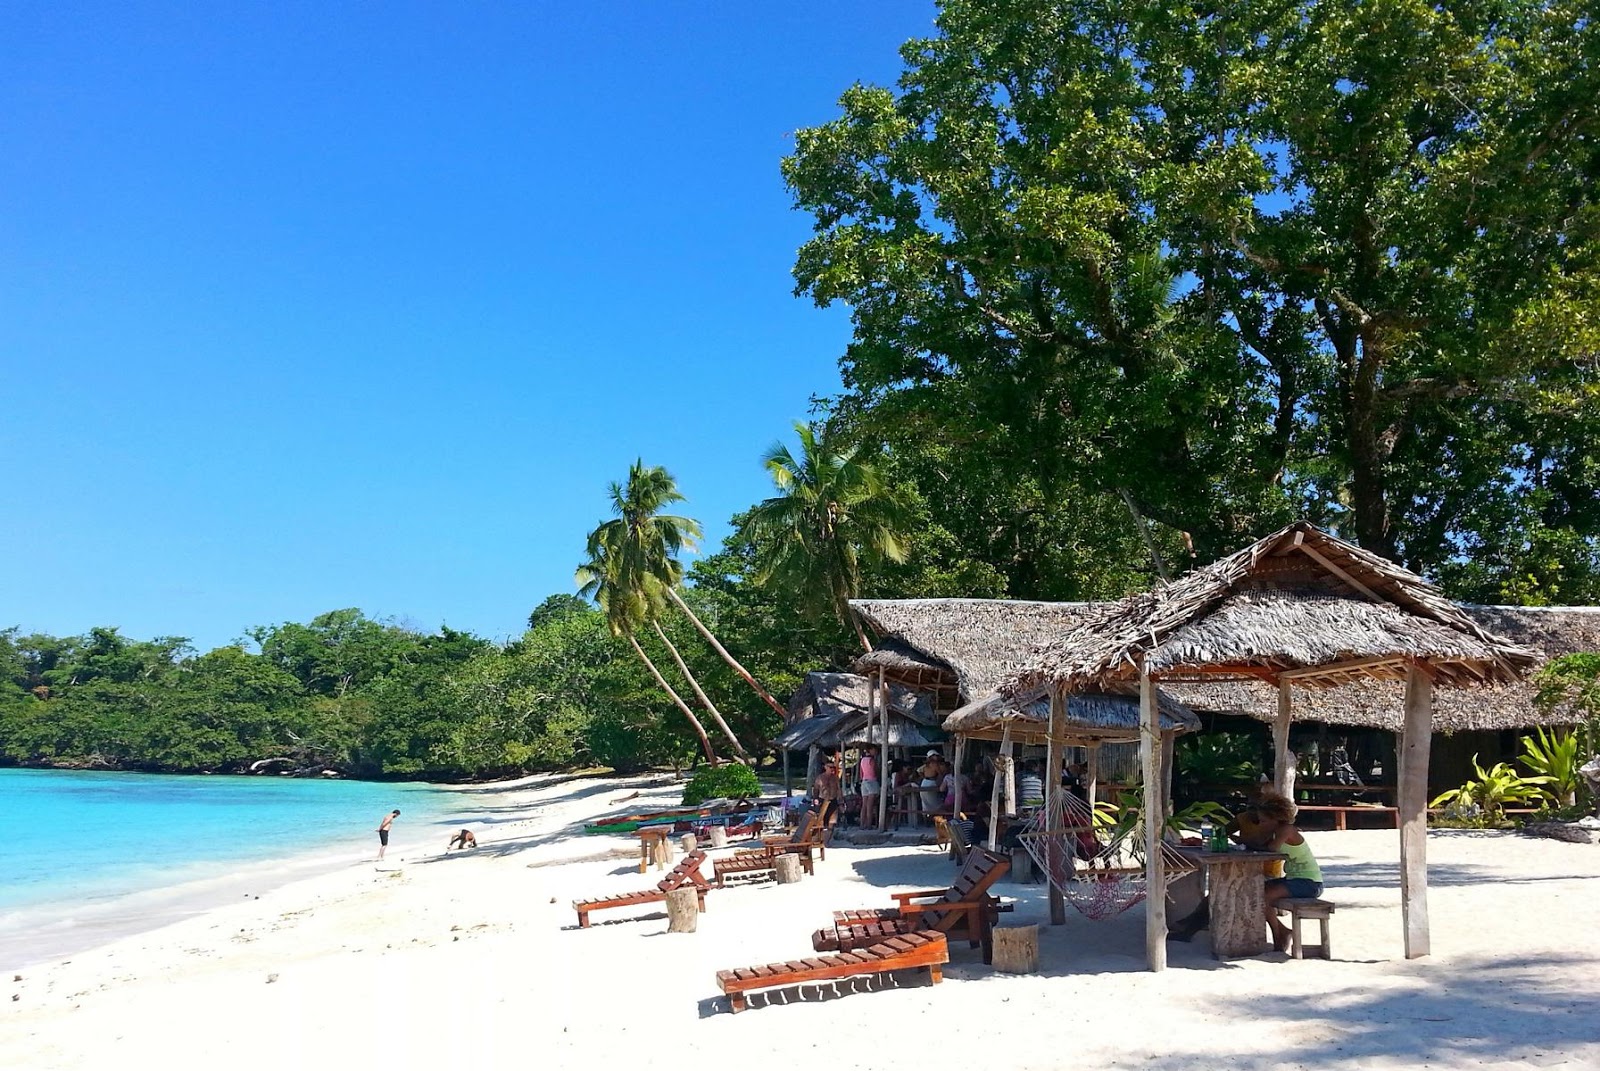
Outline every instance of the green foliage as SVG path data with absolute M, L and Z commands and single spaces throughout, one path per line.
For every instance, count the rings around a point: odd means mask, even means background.
M 1535 774 L 1543 776 L 1559 807 L 1572 807 L 1577 801 L 1578 793 L 1586 788 L 1586 782 L 1578 770 L 1588 759 L 1588 755 L 1581 753 L 1579 748 L 1580 738 L 1576 732 L 1548 732 L 1541 726 L 1535 735 L 1522 736 L 1522 752 L 1518 759 Z
M 695 805 L 709 799 L 719 798 L 740 799 L 759 797 L 762 789 L 754 772 L 750 767 L 736 763 L 726 763 L 718 766 L 701 766 L 685 786 L 682 802 L 687 805 Z
M 1507 763 L 1498 763 L 1486 771 L 1474 755 L 1473 764 L 1476 776 L 1459 787 L 1440 793 L 1429 806 L 1447 808 L 1451 818 L 1481 817 L 1488 825 L 1498 825 L 1504 822 L 1504 808 L 1508 805 L 1542 804 L 1550 798 L 1542 787 L 1550 783 L 1550 777 L 1539 775 L 1522 777 Z
M 1252 785 L 1258 782 L 1261 773 L 1259 745 L 1248 735 L 1217 732 L 1187 735 L 1180 740 L 1175 749 L 1178 777 L 1185 786 L 1195 787 L 1203 785 Z

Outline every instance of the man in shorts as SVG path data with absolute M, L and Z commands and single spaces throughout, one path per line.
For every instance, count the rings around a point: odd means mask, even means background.
M 396 809 L 383 819 L 377 831 L 380 842 L 378 860 L 382 862 L 389 840 L 389 834 L 393 821 L 401 814 L 400 810 Z

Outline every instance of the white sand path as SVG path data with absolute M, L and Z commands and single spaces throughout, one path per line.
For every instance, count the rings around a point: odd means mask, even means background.
M 171 1069 L 227 1068 L 702 1067 L 900 1068 L 909 1064 L 982 1068 L 1322 1069 L 1600 1067 L 1600 848 L 1491 833 L 1438 832 L 1429 837 L 1433 956 L 1409 963 L 1401 957 L 1396 834 L 1392 830 L 1310 834 L 1339 910 L 1332 923 L 1336 961 L 1213 960 L 1204 939 L 1171 946 L 1170 970 L 1155 976 L 1143 970 L 1143 910 L 1095 923 L 1070 912 L 1067 926 L 1043 929 L 1041 974 L 1000 976 L 964 945 L 954 947 L 945 983 L 844 984 L 841 997 L 752 999 L 750 1011 L 733 1016 L 713 983 L 716 969 L 809 955 L 808 936 L 835 908 L 887 905 L 886 891 L 946 884 L 954 867 L 932 847 L 835 848 L 801 884 L 749 886 L 713 892 L 695 935 L 668 934 L 660 913 L 607 911 L 587 930 L 576 930 L 572 898 L 653 884 L 659 873 L 638 874 L 634 837 L 581 836 L 582 821 L 675 801 L 677 789 L 652 778 L 547 779 L 469 790 L 483 847 L 472 853 L 407 852 L 384 870 L 365 867 L 294 884 L 206 915 L 23 972 L 0 1003 L 0 1068 L 98 1068 L 131 1061 Z M 998 891 L 1019 901 L 1008 924 L 1046 921 L 1043 886 L 1003 883 Z

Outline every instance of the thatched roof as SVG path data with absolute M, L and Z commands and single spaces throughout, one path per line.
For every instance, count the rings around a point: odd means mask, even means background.
M 1013 740 L 1019 743 L 1043 743 L 1048 739 L 1049 703 L 1044 697 L 1021 705 L 994 692 L 955 711 L 944 720 L 945 731 L 979 739 L 1000 739 L 1009 722 Z M 1129 695 L 1078 694 L 1066 698 L 1067 741 L 1072 744 L 1129 742 L 1139 740 L 1139 700 Z M 1157 689 L 1157 707 L 1161 729 L 1182 733 L 1199 729 L 1202 721 L 1189 707 Z
M 1480 626 L 1550 658 L 1581 652 L 1600 652 L 1600 607 L 1554 607 L 1542 608 L 1466 605 L 1461 608 Z M 1434 692 L 1434 727 L 1441 731 L 1491 731 L 1573 723 L 1578 715 L 1568 710 L 1541 711 L 1534 705 L 1535 685 L 1527 681 L 1473 688 L 1442 688 Z M 1293 720 L 1398 731 L 1402 718 L 1402 687 L 1398 682 L 1367 680 L 1332 688 L 1297 690 L 1293 707 Z M 1162 686 L 1196 709 L 1243 714 L 1269 723 L 1277 717 L 1276 689 L 1263 683 L 1233 681 L 1204 684 L 1174 684 Z
M 895 600 L 863 599 L 849 603 L 865 625 L 881 638 L 878 649 L 857 659 L 851 668 L 864 673 L 883 667 L 890 678 L 916 687 L 941 688 L 941 706 L 953 706 L 989 695 L 1003 678 L 1017 670 L 1035 647 L 1060 637 L 1075 628 L 1091 610 L 1094 604 L 978 599 L 927 599 Z
M 1165 681 L 1290 680 L 1301 686 L 1332 687 L 1367 678 L 1399 679 L 1410 664 L 1423 663 L 1442 684 L 1512 683 L 1539 662 L 1539 653 L 1490 632 L 1416 574 L 1305 523 L 1297 523 L 1161 588 L 1129 597 L 1087 616 L 1074 631 L 1049 643 L 999 685 L 1000 692 L 1025 701 L 1047 687 L 1066 691 L 1119 690 L 1145 670 Z
M 846 673 L 812 672 L 790 699 L 786 729 L 773 740 L 778 747 L 801 751 L 815 744 L 822 746 L 877 742 L 878 728 L 867 724 L 872 682 L 868 677 Z M 922 747 L 943 737 L 936 715 L 926 694 L 890 682 L 890 746 Z

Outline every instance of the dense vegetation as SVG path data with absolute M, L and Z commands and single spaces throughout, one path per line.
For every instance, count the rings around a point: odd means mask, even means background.
M 850 595 L 1111 598 L 1206 561 L 1292 519 L 1307 517 L 1433 578 L 1457 599 L 1537 604 L 1600 602 L 1600 25 L 1580 0 L 1282 1 L 1203 10 L 1148 0 L 942 0 L 938 37 L 907 43 L 899 88 L 851 86 L 834 121 L 799 132 L 783 176 L 816 230 L 794 264 L 799 293 L 850 309 L 855 334 L 841 361 L 844 389 L 765 462 L 775 494 L 734 519 L 735 535 L 685 573 L 678 555 L 701 531 L 693 519 L 664 512 L 682 497 L 668 473 L 640 462 L 611 492 L 612 516 L 590 534 L 578 580 L 590 600 L 554 594 L 531 615 L 527 634 L 505 647 L 450 630 L 425 636 L 348 611 L 252 630 L 247 643 L 198 655 L 180 639 L 130 640 L 107 628 L 72 638 L 0 633 L 0 754 L 5 760 L 184 770 L 327 766 L 366 776 L 478 776 L 591 762 L 625 767 L 760 750 L 780 717 L 774 703 L 810 668 L 837 664 L 861 643 L 841 605 Z M 1575 660 L 1547 684 L 1552 702 L 1593 703 L 1595 664 Z

